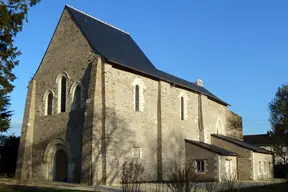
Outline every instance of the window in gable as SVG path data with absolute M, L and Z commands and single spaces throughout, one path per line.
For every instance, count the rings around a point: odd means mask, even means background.
M 61 112 L 65 112 L 66 110 L 66 79 L 63 75 L 61 81 Z
M 48 94 L 47 103 L 47 110 L 46 114 L 48 115 L 52 115 L 52 111 L 53 97 L 52 93 L 50 93 Z

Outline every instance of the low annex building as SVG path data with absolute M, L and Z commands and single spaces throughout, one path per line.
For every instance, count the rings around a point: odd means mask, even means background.
M 51 180 L 80 183 L 90 185 L 119 183 L 123 162 L 136 159 L 144 165 L 146 181 L 162 181 L 167 179 L 167 173 L 172 162 L 182 163 L 191 158 L 199 165 L 199 174 L 204 179 L 212 178 L 221 181 L 221 176 L 231 172 L 236 166 L 239 179 L 261 179 L 257 172 L 258 162 L 265 162 L 269 165 L 271 154 L 265 152 L 237 145 L 221 137 L 230 138 L 235 137 L 242 140 L 242 127 L 235 129 L 229 123 L 230 117 L 237 117 L 240 122 L 242 118 L 228 109 L 228 104 L 203 87 L 203 82 L 199 80 L 195 83 L 187 81 L 157 69 L 146 56 L 128 33 L 67 5 L 64 9 L 52 38 L 40 64 L 28 87 L 17 165 L 16 176 L 23 179 Z M 269 172 L 268 178 L 272 177 Z
M 237 154 L 231 151 L 224 149 L 212 144 L 209 144 L 193 140 L 185 139 L 185 144 L 186 160 L 194 160 L 195 164 L 197 179 L 201 180 L 216 181 L 221 181 L 227 179 L 232 179 L 237 178 Z
M 212 134 L 211 142 L 215 145 L 219 146 L 232 151 L 238 154 L 237 160 L 238 162 L 238 178 L 244 180 L 258 180 L 269 179 L 273 178 L 274 173 L 273 166 L 274 156 L 273 152 L 267 150 L 244 142 L 243 141 L 226 136 L 218 134 Z

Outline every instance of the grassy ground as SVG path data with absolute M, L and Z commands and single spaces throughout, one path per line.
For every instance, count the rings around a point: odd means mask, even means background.
M 277 183 L 279 184 L 274 184 L 262 186 L 253 187 L 245 188 L 240 189 L 240 192 L 288 192 L 288 183 Z
M 76 190 L 68 190 L 54 189 L 44 188 L 36 187 L 24 186 L 14 185 L 10 185 L 0 184 L 0 192 L 41 192 L 39 191 L 44 192 L 76 192 Z M 77 191 L 79 191 L 78 189 Z

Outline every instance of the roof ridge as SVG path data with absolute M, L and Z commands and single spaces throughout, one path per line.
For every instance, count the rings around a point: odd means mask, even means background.
M 82 11 L 71 6 L 67 4 L 66 5 L 66 6 L 75 10 L 81 13 L 94 19 L 100 22 L 113 28 L 129 35 L 129 33 L 121 29 L 114 26 L 99 19 L 93 16 Z

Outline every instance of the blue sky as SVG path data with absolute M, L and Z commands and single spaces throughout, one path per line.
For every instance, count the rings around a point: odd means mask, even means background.
M 272 99 L 278 87 L 282 84 L 288 83 L 288 0 L 281 0 L 216 0 L 184 0 L 180 1 L 164 0 L 147 0 L 143 1 L 127 0 L 59 0 L 55 1 L 47 0 L 41 0 L 41 3 L 31 9 L 29 13 L 29 22 L 24 25 L 24 29 L 17 37 L 15 42 L 23 54 L 19 58 L 21 63 L 14 71 L 18 78 L 14 83 L 16 87 L 11 96 L 12 102 L 11 108 L 14 112 L 10 133 L 20 134 L 28 83 L 38 67 L 54 31 L 65 4 L 68 4 L 122 29 L 129 32 L 155 66 L 160 69 L 190 81 L 194 81 L 198 78 L 202 79 L 206 88 L 219 97 L 232 105 L 230 109 L 243 117 L 244 134 L 266 133 L 269 128 L 270 130 L 268 104 Z

